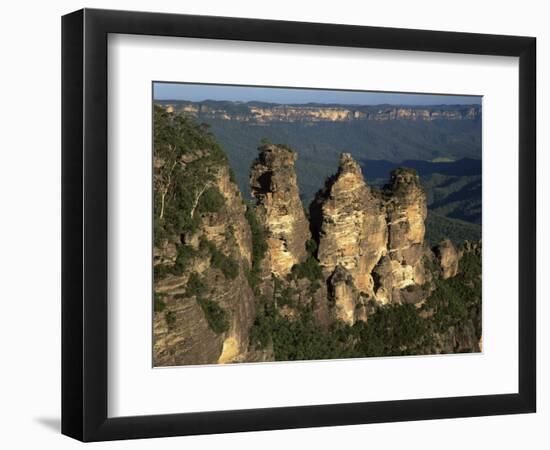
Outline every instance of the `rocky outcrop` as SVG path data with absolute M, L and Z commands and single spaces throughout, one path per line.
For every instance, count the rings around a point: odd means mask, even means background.
M 385 209 L 381 201 L 373 195 L 364 180 L 360 167 L 348 153 L 342 153 L 337 174 L 328 180 L 325 187 L 316 197 L 311 209 L 311 216 L 317 230 L 318 247 L 317 258 L 327 278 L 339 265 L 351 275 L 355 288 L 373 297 L 373 281 L 371 273 L 381 256 L 387 252 L 387 233 Z
M 446 279 L 453 277 L 457 274 L 458 270 L 459 262 L 459 255 L 454 245 L 449 239 L 445 239 L 438 244 L 434 250 L 434 254 L 436 255 L 438 261 L 441 268 L 441 278 Z
M 174 265 L 183 251 L 187 252 L 185 271 L 180 274 L 170 274 L 162 278 L 155 278 L 155 293 L 157 297 L 153 322 L 154 347 L 153 356 L 155 366 L 225 363 L 246 359 L 249 345 L 248 335 L 256 313 L 255 298 L 245 276 L 244 268 L 249 266 L 251 260 L 252 244 L 249 226 L 244 216 L 244 206 L 237 186 L 230 179 L 228 166 L 222 166 L 212 183 L 223 197 L 223 203 L 218 211 L 201 214 L 200 223 L 195 232 L 179 237 L 183 241 L 167 243 L 154 250 L 158 262 L 165 262 L 172 257 Z
M 424 243 L 425 227 L 424 223 L 427 214 L 426 197 L 422 189 L 416 172 L 408 169 L 398 169 L 393 172 L 389 183 L 381 193 L 366 186 L 360 167 L 346 152 L 341 156 L 338 172 L 327 180 L 325 187 L 318 193 L 311 207 L 310 213 L 314 234 L 318 242 L 317 258 L 328 280 L 339 265 L 350 275 L 354 287 L 362 296 L 380 303 L 417 303 L 426 298 L 426 290 L 421 286 L 428 282 L 423 260 L 429 252 Z M 355 315 L 355 311 L 348 311 L 348 317 Z M 343 303 L 351 307 L 351 302 Z
M 246 206 L 244 205 L 240 191 L 235 182 L 231 180 L 231 176 L 228 165 L 220 169 L 219 175 L 216 180 L 217 186 L 224 198 L 225 210 L 223 214 L 228 220 L 221 229 L 216 229 L 216 236 L 207 236 L 207 238 L 222 241 L 227 239 L 229 233 L 233 238 L 238 247 L 238 255 L 245 260 L 249 266 L 252 261 L 252 244 L 251 231 L 248 223 L 245 217 Z M 220 217 L 216 217 L 214 222 L 219 221 Z
M 407 106 L 363 106 L 351 107 L 336 105 L 292 105 L 241 103 L 229 109 L 221 102 L 210 101 L 201 103 L 164 101 L 162 103 L 167 111 L 173 112 L 177 110 L 201 119 L 234 120 L 245 122 L 267 123 L 274 122 L 343 122 L 368 120 L 373 121 L 392 121 L 396 120 L 419 121 L 450 120 L 454 121 L 478 119 L 481 115 L 481 107 L 474 105 L 456 106 L 452 107 L 424 106 L 411 107 Z
M 400 168 L 393 171 L 389 184 L 385 186 L 384 191 L 388 237 L 387 257 L 374 269 L 375 277 L 378 281 L 375 292 L 377 299 L 384 303 L 395 302 L 393 291 L 406 288 L 413 289 L 412 286 L 425 284 L 426 276 L 423 259 L 428 250 L 424 244 L 425 226 L 424 222 L 427 215 L 427 208 L 426 197 L 419 180 L 417 173 L 413 170 Z M 387 280 L 393 280 L 393 290 L 389 292 L 388 285 L 391 283 Z
M 267 254 L 268 263 L 272 273 L 278 277 L 282 277 L 288 274 L 294 265 L 304 261 L 307 256 L 305 244 L 310 238 L 309 224 L 306 218 L 299 194 L 294 166 L 297 156 L 295 152 L 285 146 L 268 144 L 260 148 L 260 152 L 251 169 L 250 178 L 252 193 L 256 200 L 256 214 L 265 230 L 268 249 Z
M 411 266 L 403 265 L 398 262 L 387 255 L 385 255 L 376 267 L 373 273 L 373 277 L 375 281 L 376 291 L 376 299 L 381 303 L 386 304 L 396 300 L 396 296 L 398 291 L 414 285 L 413 278 L 413 270 Z
M 469 323 L 464 325 L 452 326 L 443 333 L 434 333 L 433 338 L 432 349 L 427 353 L 440 354 L 465 353 L 476 353 L 482 351 L 481 342 L 481 338 L 476 335 L 475 328 Z
M 358 304 L 359 294 L 354 284 L 353 278 L 347 269 L 340 265 L 338 265 L 328 280 L 329 293 L 329 297 L 334 309 L 334 316 L 336 320 L 340 320 L 348 325 L 353 325 L 356 320 L 356 305 Z
M 477 256 L 481 256 L 482 252 L 482 245 L 481 241 L 470 241 L 466 240 L 458 252 L 459 260 L 463 255 L 468 254 L 472 254 Z

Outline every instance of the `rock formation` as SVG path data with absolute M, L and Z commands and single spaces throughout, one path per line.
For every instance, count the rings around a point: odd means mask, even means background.
M 447 279 L 453 277 L 457 274 L 458 270 L 459 262 L 459 255 L 454 245 L 449 239 L 445 239 L 438 244 L 434 250 L 436 256 L 441 267 L 441 275 L 443 279 Z
M 387 257 L 375 268 L 375 277 L 379 282 L 376 287 L 375 295 L 378 300 L 384 303 L 395 302 L 394 291 L 410 287 L 409 291 L 414 290 L 413 286 L 425 284 L 426 279 L 423 258 L 427 250 L 424 244 L 425 226 L 424 222 L 427 214 L 426 196 L 420 184 L 419 178 L 415 171 L 408 169 L 397 169 L 392 172 L 389 184 L 385 186 L 384 192 L 387 217 L 388 237 Z M 387 281 L 391 279 L 391 284 Z
M 355 286 L 353 278 L 347 269 L 338 264 L 328 279 L 329 293 L 329 297 L 334 309 L 334 315 L 336 320 L 340 320 L 348 325 L 353 325 L 356 320 L 356 306 L 358 302 L 359 294 Z
M 341 155 L 338 172 L 327 180 L 325 187 L 318 193 L 311 207 L 312 228 L 319 243 L 317 257 L 328 280 L 339 265 L 344 268 L 349 275 L 355 289 L 365 297 L 381 303 L 417 303 L 427 296 L 422 286 L 427 280 L 422 258 L 429 252 L 424 243 L 425 227 L 424 223 L 427 213 L 426 198 L 415 171 L 400 168 L 393 172 L 389 183 L 382 192 L 370 189 L 365 183 L 360 167 L 349 154 L 345 153 Z M 347 317 L 356 316 L 355 310 L 348 310 Z M 352 307 L 350 302 L 343 302 L 348 308 Z
M 257 202 L 256 211 L 259 220 L 265 228 L 268 248 L 267 256 L 271 272 L 278 277 L 282 277 L 288 274 L 294 265 L 304 261 L 307 256 L 305 244 L 310 238 L 309 224 L 306 218 L 299 194 L 294 166 L 297 156 L 295 152 L 284 146 L 268 144 L 261 147 L 260 152 L 251 169 L 250 178 L 252 193 Z
M 225 363 L 246 359 L 249 345 L 248 334 L 256 314 L 255 299 L 244 273 L 244 267 L 249 267 L 252 249 L 250 230 L 244 216 L 244 206 L 237 186 L 230 179 L 228 166 L 221 166 L 212 184 L 217 188 L 223 197 L 223 204 L 218 211 L 201 214 L 200 224 L 194 233 L 182 236 L 183 242 L 169 243 L 154 250 L 158 261 L 164 262 L 172 255 L 174 265 L 177 260 L 178 249 L 185 249 L 190 255 L 184 272 L 180 275 L 169 275 L 164 278 L 155 280 L 155 294 L 165 306 L 154 314 L 153 326 L 154 342 L 154 362 L 155 366 Z M 231 270 L 226 269 L 219 261 L 227 265 Z
M 477 256 L 481 256 L 482 252 L 482 246 L 481 241 L 474 242 L 466 240 L 463 244 L 461 248 L 458 252 L 459 260 L 465 254 L 473 254 Z
M 387 231 L 384 206 L 381 201 L 373 195 L 364 180 L 360 167 L 348 153 L 342 153 L 337 174 L 329 179 L 325 187 L 317 196 L 312 207 L 312 220 L 317 222 L 318 236 L 319 242 L 317 256 L 325 274 L 328 278 L 339 265 L 346 269 L 358 290 L 373 296 L 373 281 L 371 273 L 380 258 L 387 250 Z

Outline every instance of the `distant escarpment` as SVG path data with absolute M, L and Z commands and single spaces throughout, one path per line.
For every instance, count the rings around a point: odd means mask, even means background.
M 163 108 L 155 108 L 154 197 L 154 362 L 156 366 L 398 355 L 479 351 L 481 335 L 481 242 L 468 242 L 458 248 L 448 239 L 431 248 L 425 240 L 426 196 L 415 170 L 403 168 L 394 169 L 387 184 L 379 189 L 367 186 L 360 165 L 347 153 L 342 153 L 337 170 L 325 183 L 306 212 L 301 200 L 295 165 L 298 155 L 286 145 L 263 143 L 249 171 L 253 202 L 244 202 L 225 154 L 208 130 L 185 115 L 168 112 Z
M 290 105 L 254 102 L 242 103 L 215 101 L 194 102 L 173 100 L 158 101 L 170 112 L 183 112 L 200 120 L 213 119 L 232 121 L 264 123 L 275 122 L 340 122 L 369 120 L 374 121 L 408 120 L 413 121 L 455 120 L 475 120 L 479 118 L 481 109 L 478 105 L 402 106 L 381 105 L 373 106 L 345 105 L 313 104 Z

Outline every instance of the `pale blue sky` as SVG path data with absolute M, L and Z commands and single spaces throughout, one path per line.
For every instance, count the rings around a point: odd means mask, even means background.
M 343 91 L 311 89 L 297 89 L 241 86 L 194 84 L 154 82 L 154 100 L 182 100 L 193 101 L 216 100 L 239 101 L 258 101 L 288 104 L 311 103 L 328 103 L 365 105 L 388 104 L 426 105 L 445 104 L 481 104 L 481 96 L 440 95 L 428 94 L 412 94 L 400 93 Z

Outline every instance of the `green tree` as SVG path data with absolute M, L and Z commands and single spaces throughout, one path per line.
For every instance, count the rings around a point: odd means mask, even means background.
M 170 113 L 158 105 L 154 107 L 154 171 L 153 175 L 154 193 L 155 235 L 166 237 L 196 228 L 197 222 L 195 214 L 202 196 L 209 190 L 207 201 L 203 204 L 206 210 L 220 206 L 220 199 L 212 185 L 221 164 L 227 164 L 226 156 L 208 130 L 208 126 L 196 124 L 193 119 L 182 114 Z
M 210 327 L 215 333 L 220 334 L 229 330 L 229 323 L 228 316 L 227 312 L 215 301 L 210 299 L 198 298 L 197 301 L 201 307 L 204 313 L 208 323 Z
M 217 212 L 224 206 L 224 198 L 215 185 L 215 181 L 221 167 L 226 167 L 228 163 L 224 153 L 204 124 L 197 124 L 193 119 L 178 113 L 170 113 L 156 104 L 154 108 L 154 159 L 153 163 L 154 209 L 154 245 L 160 248 L 167 239 L 175 244 L 178 252 L 175 264 L 156 264 L 154 272 L 156 280 L 170 273 L 182 274 L 195 254 L 192 248 L 183 245 L 181 237 L 196 230 L 200 223 L 200 215 Z
M 251 231 L 252 243 L 252 262 L 251 267 L 247 272 L 247 280 L 257 296 L 259 294 L 258 287 L 261 268 L 261 263 L 267 251 L 267 244 L 263 227 L 258 220 L 252 206 L 248 204 L 245 215 Z

